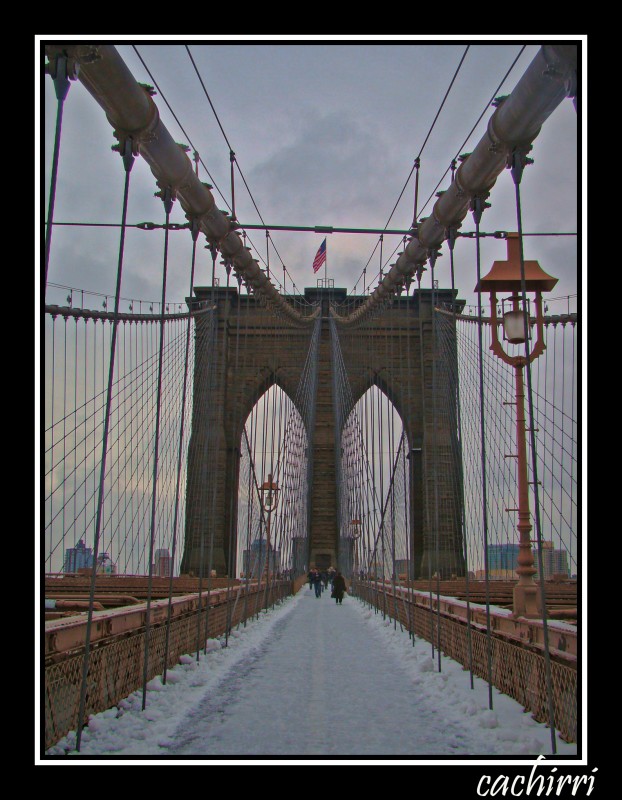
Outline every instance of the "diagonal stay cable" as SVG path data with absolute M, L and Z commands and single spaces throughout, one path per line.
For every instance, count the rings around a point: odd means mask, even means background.
M 132 45 L 133 48 L 147 73 L 178 125 L 184 135 L 187 139 L 190 145 L 197 155 L 200 162 L 207 174 L 214 187 L 218 192 L 229 211 L 232 211 L 231 206 L 223 193 L 218 186 L 216 181 L 205 164 L 203 160 L 198 153 L 196 146 L 193 143 L 191 138 L 181 123 L 157 82 L 139 52 L 136 46 Z M 210 103 L 222 132 L 228 145 L 230 146 L 226 135 L 205 88 L 195 64 L 195 69 Z M 260 260 L 265 264 L 264 260 L 261 256 L 256 248 L 254 248 L 258 253 Z M 242 178 L 246 184 L 244 177 L 240 171 Z M 262 218 L 262 224 L 265 224 Z M 253 199 L 253 204 L 256 206 Z M 249 242 L 252 242 L 249 237 Z M 261 217 L 258 210 L 259 217 Z
M 197 152 L 197 149 L 172 108 L 161 89 L 139 52 L 136 45 L 132 45 L 133 48 L 146 71 L 161 97 L 194 151 Z M 213 184 L 225 203 L 228 203 L 223 193 L 218 186 L 216 182 L 200 156 L 199 155 L 199 160 Z
M 231 156 L 235 163 L 255 209 L 263 225 L 266 224 L 259 210 L 243 173 L 238 162 L 230 142 L 228 138 L 212 101 L 188 45 L 184 45 L 209 104 L 213 112 L 219 127 L 222 133 L 226 143 L 230 150 Z
M 395 204 L 384 227 L 386 231 L 391 221 L 417 166 L 420 158 L 434 128 L 463 63 L 470 47 L 468 44 L 457 67 L 443 99 L 439 107 L 417 156 L 414 161 L 413 165 Z M 362 273 L 355 285 L 357 285 Z
M 526 47 L 524 44 L 509 68 L 480 115 L 454 157 L 438 182 L 424 205 L 421 209 L 419 213 L 423 212 L 431 200 L 435 195 L 438 188 L 451 168 L 451 163 L 459 157 L 460 153 L 467 143 L 493 101 L 499 91 L 507 79 Z
M 202 88 L 210 106 L 230 152 L 230 157 L 235 164 L 247 190 L 252 203 L 263 225 L 267 226 L 263 218 L 240 166 L 217 112 L 208 92 L 199 70 L 188 45 L 184 45 Z M 272 242 L 282 265 L 285 266 L 273 242 Z M 259 253 L 256 247 L 260 259 L 264 264 L 266 263 Z
M 468 44 L 460 61 L 438 110 L 419 152 L 416 158 L 406 181 L 397 200 L 386 224 L 385 229 L 387 228 L 394 214 L 409 183 L 415 169 L 437 121 L 459 72 L 470 47 Z

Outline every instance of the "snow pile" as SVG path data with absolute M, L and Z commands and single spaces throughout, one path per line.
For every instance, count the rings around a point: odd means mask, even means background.
M 167 671 L 166 685 L 162 684 L 161 676 L 157 676 L 147 683 L 146 708 L 142 711 L 142 690 L 135 691 L 113 708 L 89 717 L 88 726 L 83 729 L 80 754 L 158 755 L 173 743 L 172 737 L 181 719 L 191 711 L 209 691 L 215 691 L 223 678 L 262 644 L 276 622 L 293 610 L 301 594 L 296 597 L 286 598 L 283 604 L 267 611 L 232 633 L 225 648 L 225 637 L 207 642 L 207 656 L 200 650 L 198 662 L 195 653 L 180 656 L 178 665 Z M 72 730 L 54 746 L 46 751 L 46 755 L 75 754 L 76 733 Z

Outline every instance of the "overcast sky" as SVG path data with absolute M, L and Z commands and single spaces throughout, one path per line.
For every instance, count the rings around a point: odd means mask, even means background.
M 509 94 L 539 49 L 537 40 L 418 40 L 267 43 L 251 39 L 234 43 L 204 39 L 186 40 L 226 136 L 266 224 L 384 229 L 468 44 L 470 48 L 420 159 L 419 216 L 428 216 L 436 197 L 423 208 L 454 155 L 474 149 L 494 109 L 490 106 L 466 145 L 462 144 L 493 94 Z M 231 204 L 229 149 L 183 43 L 164 39 L 150 45 L 136 38 L 113 41 L 136 79 L 161 88 L 154 98 L 163 121 L 175 139 L 197 149 L 212 178 L 200 167 L 200 178 L 212 184 L 219 209 Z M 56 222 L 120 222 L 123 179 L 122 159 L 109 149 L 116 141 L 103 111 L 79 82 L 73 82 L 65 105 L 55 218 Z M 577 232 L 577 130 L 581 123 L 569 98 L 552 113 L 534 143 L 535 164 L 526 170 L 522 186 L 524 232 Z M 95 292 L 114 293 L 119 229 L 54 227 L 49 281 Z M 163 232 L 128 231 L 122 292 L 124 298 L 158 300 L 161 292 Z M 368 261 L 366 283 L 374 279 L 381 264 L 376 235 L 333 234 L 328 237 L 328 277 L 351 292 Z M 299 291 L 317 282 L 311 266 L 323 234 L 273 232 L 269 266 L 282 281 L 284 262 Z M 535 237 L 526 239 L 524 256 L 537 259 L 545 270 L 560 279 L 552 297 L 577 293 L 576 237 Z M 149 167 L 139 158 L 132 173 L 128 222 L 163 222 L 164 214 Z M 498 178 L 481 225 L 483 231 L 516 230 L 514 187 L 508 170 Z M 171 233 L 168 290 L 169 301 L 183 301 L 188 289 L 191 242 L 188 231 Z M 47 206 L 56 103 L 51 78 L 44 78 L 42 89 L 44 99 L 43 204 Z M 475 241 L 462 240 L 456 250 L 457 287 L 468 302 L 475 302 Z M 243 224 L 261 222 L 239 174 L 235 176 L 236 215 Z M 414 175 L 388 227 L 407 230 L 413 219 Z M 505 259 L 506 245 L 503 241 L 484 239 L 482 271 L 487 272 L 494 259 Z M 208 284 L 211 273 L 209 254 L 202 250 L 195 284 Z M 435 270 L 441 286 L 450 286 L 447 247 Z M 264 231 L 248 232 L 262 262 L 267 260 Z M 386 235 L 382 250 L 386 262 L 400 238 Z M 525 42 L 526 47 L 502 88 L 496 90 Z M 62 302 L 67 293 L 48 291 L 48 302 Z M 161 96 L 165 97 L 188 134 L 182 133 Z M 170 221 L 187 221 L 177 203 Z M 469 214 L 461 229 L 475 229 Z M 439 188 L 448 188 L 449 173 Z M 136 49 L 153 76 L 147 74 Z

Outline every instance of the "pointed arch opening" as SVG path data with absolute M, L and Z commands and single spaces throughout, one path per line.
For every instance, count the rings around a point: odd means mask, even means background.
M 237 501 L 237 534 L 236 577 L 249 581 L 295 576 L 303 573 L 307 566 L 309 511 L 308 495 L 309 467 L 308 437 L 304 421 L 294 402 L 276 382 L 261 394 L 245 420 L 241 436 L 239 481 Z
M 343 426 L 341 434 L 339 481 L 340 565 L 347 573 L 395 580 L 411 575 L 412 569 L 410 510 L 410 474 L 408 441 L 402 418 L 387 393 L 374 383 L 363 394 L 354 405 Z

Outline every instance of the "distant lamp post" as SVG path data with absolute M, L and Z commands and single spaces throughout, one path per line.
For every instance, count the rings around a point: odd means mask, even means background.
M 511 292 L 510 297 L 503 299 L 501 304 L 502 314 L 503 340 L 513 345 L 525 344 L 531 337 L 532 322 L 530 315 L 528 298 L 525 308 L 523 303 L 519 241 L 518 233 L 507 233 L 507 261 L 495 261 L 490 272 L 475 286 L 475 291 L 486 291 L 490 293 L 492 343 L 490 347 L 495 356 L 514 367 L 515 383 L 518 504 L 518 517 L 519 551 L 517 573 L 519 577 L 513 593 L 513 611 L 516 616 L 541 617 L 543 613 L 539 593 L 533 577 L 536 572 L 531 544 L 531 522 L 529 501 L 526 439 L 525 435 L 527 430 L 525 417 L 523 369 L 545 351 L 543 332 L 542 292 L 552 290 L 558 281 L 543 271 L 537 261 L 524 261 L 525 292 L 534 295 L 536 339 L 526 355 L 510 355 L 503 349 L 498 332 L 497 292 Z
M 358 519 L 354 519 L 350 521 L 351 531 L 351 552 L 353 553 L 353 557 L 351 561 L 353 564 L 353 570 L 355 577 L 358 573 L 359 564 L 358 551 L 358 541 L 361 535 L 360 527 L 362 522 Z
M 267 517 L 266 522 L 267 561 L 266 572 L 266 584 L 270 583 L 269 582 L 270 540 L 271 526 L 271 517 L 278 504 L 279 487 L 277 483 L 273 481 L 273 474 L 268 474 L 268 480 L 263 483 L 260 491 L 261 503 L 263 510 Z

